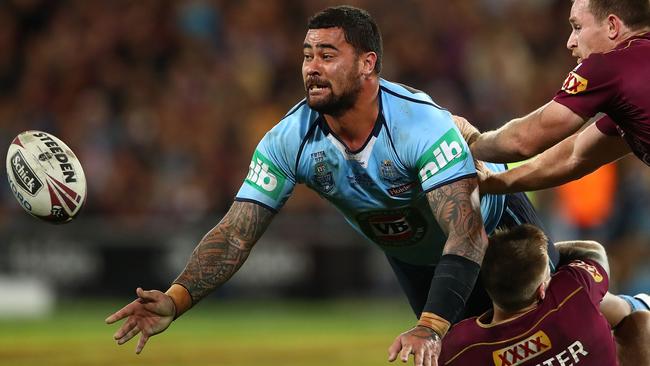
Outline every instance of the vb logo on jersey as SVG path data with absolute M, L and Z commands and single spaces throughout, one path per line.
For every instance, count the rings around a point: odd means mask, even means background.
M 258 151 L 256 150 L 253 156 L 245 182 L 271 198 L 276 199 L 278 198 L 283 187 L 286 179 L 275 165 L 268 159 Z
M 424 182 L 436 174 L 445 170 L 464 160 L 468 153 L 464 149 L 463 141 L 455 129 L 450 129 L 425 152 L 418 160 L 417 165 L 419 168 L 420 182 Z
M 390 247 L 398 247 L 407 246 L 415 244 L 423 238 L 427 231 L 427 223 L 423 216 L 416 210 L 409 208 L 404 209 L 388 210 L 366 212 L 358 215 L 357 220 L 362 231 L 373 241 L 381 246 Z
M 587 89 L 588 80 L 575 73 L 577 72 L 571 71 L 565 80 L 563 85 L 562 90 L 570 94 L 577 94 Z

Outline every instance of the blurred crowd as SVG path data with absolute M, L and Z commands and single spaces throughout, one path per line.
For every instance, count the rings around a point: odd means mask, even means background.
M 188 221 L 220 216 L 227 209 L 246 174 L 251 155 L 258 140 L 304 95 L 300 73 L 303 40 L 308 16 L 337 2 L 309 0 L 119 0 L 103 1 L 7 0 L 0 2 L 0 140 L 8 144 L 16 134 L 26 129 L 47 130 L 65 141 L 79 155 L 88 179 L 88 200 L 84 214 L 132 222 L 133 218 L 164 217 Z M 492 129 L 549 101 L 575 63 L 564 46 L 570 30 L 568 19 L 570 0 L 410 0 L 398 2 L 387 0 L 351 0 L 350 4 L 368 9 L 382 29 L 385 51 L 383 77 L 424 90 L 439 104 L 475 123 L 481 130 Z M 581 235 L 602 240 L 612 248 L 623 248 L 619 260 L 627 263 L 648 262 L 650 172 L 632 160 L 613 167 L 607 190 L 577 188 L 572 195 L 580 206 L 582 192 L 605 200 L 596 219 L 581 220 L 555 190 L 534 196 L 553 231 L 566 239 Z M 299 188 L 285 210 L 297 212 L 318 212 L 326 203 Z M 6 187 L 1 194 L 0 222 L 8 223 L 21 210 Z M 649 270 L 647 266 L 622 266 L 622 275 L 647 287 L 650 274 L 629 273 Z

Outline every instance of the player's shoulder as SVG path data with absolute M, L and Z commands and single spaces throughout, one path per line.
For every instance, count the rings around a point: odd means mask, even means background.
M 435 103 L 429 95 L 424 92 L 405 85 L 381 79 L 380 82 L 382 111 L 388 125 L 392 127 L 398 125 L 402 128 L 412 128 L 416 131 L 421 134 L 421 129 L 437 125 L 441 127 L 454 125 L 449 112 Z
M 582 260 L 575 260 L 563 266 L 558 269 L 558 273 L 561 272 L 577 273 L 597 283 L 601 282 L 607 278 L 607 274 L 602 266 L 598 262 L 587 259 Z
M 431 106 L 441 110 L 442 108 L 436 104 L 428 94 L 410 86 L 399 83 L 386 80 L 382 78 L 380 81 L 380 87 L 382 91 L 386 93 L 389 100 L 394 102 L 413 103 Z
M 590 288 L 593 286 L 608 288 L 608 277 L 606 272 L 597 262 L 589 260 L 575 260 L 558 268 L 557 272 L 552 276 L 548 291 L 557 297 L 573 295 L 579 288 Z
M 318 118 L 318 113 L 309 107 L 305 98 L 291 108 L 279 122 L 265 135 L 265 140 L 272 141 L 281 146 L 288 146 L 299 145 L 302 141 L 311 131 Z
M 482 336 L 476 333 L 482 333 L 483 329 L 478 324 L 477 317 L 472 317 L 460 321 L 452 326 L 447 334 L 442 339 L 443 344 L 442 348 L 442 352 L 440 357 L 440 361 L 447 362 L 453 361 L 470 349 L 476 346 L 476 342 L 483 340 Z

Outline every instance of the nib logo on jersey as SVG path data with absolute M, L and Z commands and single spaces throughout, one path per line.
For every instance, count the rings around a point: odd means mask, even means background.
M 43 184 L 29 166 L 20 151 L 18 151 L 11 157 L 11 164 L 12 170 L 16 183 L 31 195 L 34 196 L 38 193 L 43 186 Z
M 424 182 L 436 174 L 445 170 L 464 160 L 468 153 L 464 149 L 463 139 L 458 134 L 455 129 L 450 129 L 425 152 L 418 160 L 417 165 L 419 172 L 421 182 Z
M 283 187 L 286 179 L 275 165 L 267 158 L 258 151 L 256 150 L 253 156 L 245 182 L 271 198 L 276 199 L 278 198 Z

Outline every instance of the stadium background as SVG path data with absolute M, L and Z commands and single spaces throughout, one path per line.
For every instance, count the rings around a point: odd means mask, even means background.
M 0 2 L 0 140 L 8 144 L 22 130 L 39 129 L 53 133 L 73 148 L 83 163 L 88 180 L 88 201 L 80 219 L 66 226 L 50 226 L 23 213 L 3 178 L 0 193 L 0 365 L 102 365 L 125 364 L 188 365 L 348 365 L 380 364 L 393 337 L 414 321 L 381 253 L 354 234 L 332 208 L 313 194 L 299 187 L 235 279 L 164 334 L 153 339 L 139 359 L 132 354 L 132 344 L 120 349 L 110 342 L 115 327 L 103 326 L 103 318 L 131 299 L 135 286 L 164 289 L 181 269 L 197 241 L 225 212 L 243 179 L 256 143 L 303 95 L 300 73 L 302 43 L 308 16 L 336 1 L 280 0 L 99 1 L 7 0 Z M 382 29 L 385 49 L 383 77 L 422 89 L 451 111 L 464 116 L 484 130 L 497 127 L 510 118 L 526 113 L 550 100 L 575 62 L 565 47 L 569 31 L 569 0 L 411 0 L 398 3 L 386 0 L 360 0 L 348 2 L 369 10 Z M 532 196 L 556 240 L 580 238 L 601 240 L 610 252 L 614 290 L 633 294 L 650 289 L 649 169 L 630 157 L 583 182 Z

